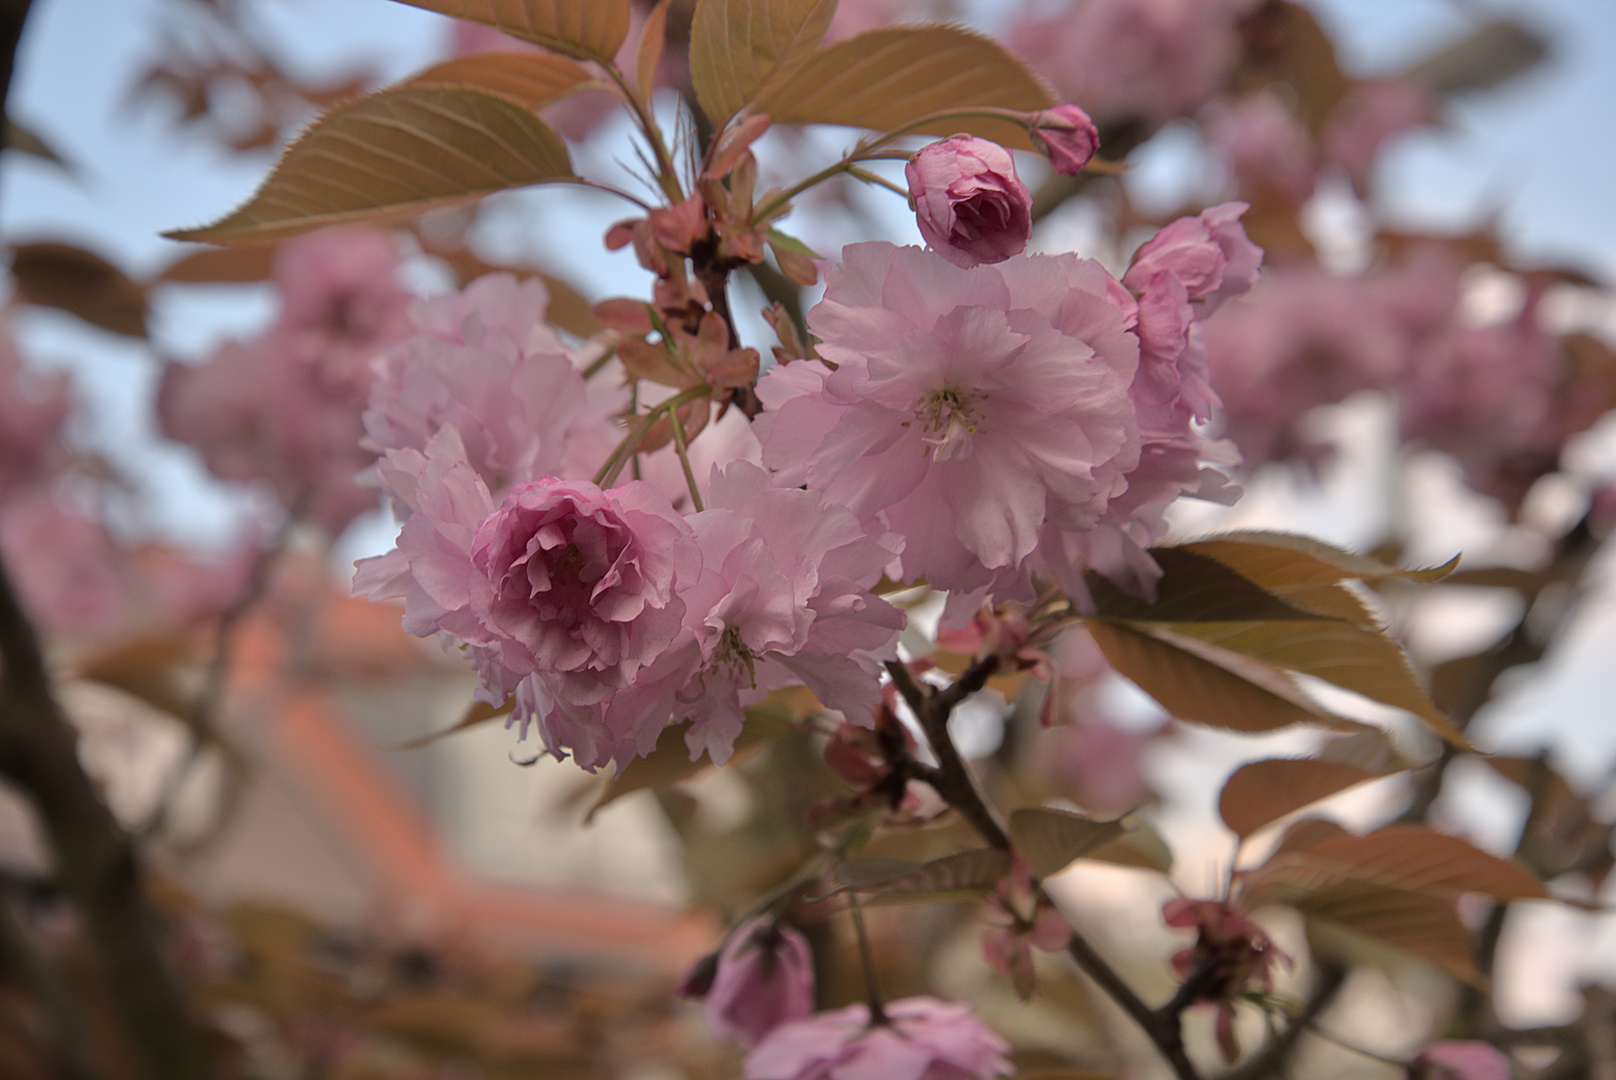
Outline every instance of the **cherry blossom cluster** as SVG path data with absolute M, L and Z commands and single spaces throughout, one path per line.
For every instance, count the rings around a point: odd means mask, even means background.
M 404 521 L 395 551 L 359 564 L 356 593 L 404 600 L 408 630 L 443 636 L 468 652 L 490 705 L 514 699 L 514 723 L 590 771 L 649 753 L 666 727 L 682 724 L 691 755 L 727 760 L 748 708 L 782 686 L 807 686 L 823 705 L 865 726 L 881 700 L 880 665 L 893 659 L 906 616 L 873 591 L 883 578 L 946 590 L 955 622 L 987 603 L 1031 602 L 1050 580 L 1079 599 L 1088 568 L 1148 592 L 1155 568 L 1144 548 L 1162 534 L 1162 510 L 1180 495 L 1222 496 L 1230 451 L 1200 433 L 1217 400 L 1207 385 L 1199 322 L 1255 282 L 1260 254 L 1238 226 L 1241 205 L 1222 206 L 1170 226 L 1142 248 L 1122 281 L 1078 255 L 1024 255 L 1027 194 L 1006 151 L 982 140 L 951 139 L 920 152 L 910 170 L 916 204 L 972 222 L 965 240 L 932 232 L 932 249 L 855 243 L 828 272 L 825 297 L 807 316 L 817 355 L 776 364 L 755 384 L 761 412 L 678 405 L 668 415 L 686 435 L 634 456 L 639 479 L 616 480 L 606 466 L 623 435 L 627 375 L 649 368 L 651 346 L 632 338 L 610 359 L 594 344 L 569 349 L 545 322 L 543 286 L 493 276 L 414 310 L 414 332 L 378 362 L 364 429 L 382 483 Z M 669 331 L 708 376 L 738 362 L 722 349 L 701 360 L 707 311 L 689 341 Z M 1092 141 L 1092 127 L 1056 116 L 1044 131 L 1051 143 Z M 670 317 L 680 309 L 669 287 L 657 302 Z M 658 244 L 655 225 L 636 244 Z

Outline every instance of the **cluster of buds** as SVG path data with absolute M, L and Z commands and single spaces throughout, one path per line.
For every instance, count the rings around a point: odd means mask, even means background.
M 1219 1048 L 1228 1062 L 1233 1063 L 1241 1054 L 1234 1026 L 1236 1001 L 1255 990 L 1267 995 L 1272 992 L 1275 963 L 1294 968 L 1294 960 L 1275 945 L 1271 938 L 1244 913 L 1231 908 L 1225 901 L 1179 898 L 1164 905 L 1163 914 L 1167 926 L 1198 931 L 1195 944 L 1174 954 L 1170 961 L 1180 979 L 1194 979 L 1200 989 L 1194 1001 L 1214 1005 L 1217 1010 L 1215 1030 Z

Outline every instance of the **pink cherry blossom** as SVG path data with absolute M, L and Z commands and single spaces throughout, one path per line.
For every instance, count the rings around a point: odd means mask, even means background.
M 285 242 L 275 253 L 274 282 L 282 300 L 281 316 L 270 333 L 272 350 L 285 361 L 313 365 L 317 378 L 337 393 L 347 390 L 362 404 L 370 382 L 370 361 L 408 332 L 407 311 L 411 297 L 397 277 L 400 254 L 395 240 L 386 232 L 356 225 L 324 229 Z
M 44 479 L 55 460 L 63 457 L 59 434 L 72 404 L 70 380 L 64 375 L 47 376 L 31 371 L 25 366 L 4 325 L 0 323 L 0 503 L 16 491 Z
M 1101 522 L 1109 500 L 1126 490 L 1125 474 L 1138 463 L 1138 433 L 1127 390 L 1137 366 L 1138 344 L 1111 289 L 1115 282 L 1097 263 L 1070 255 L 1018 257 L 995 266 L 961 269 L 926 251 L 871 242 L 847 247 L 809 321 L 834 372 L 814 362 L 797 362 L 772 371 L 760 382 L 759 395 L 775 416 L 760 426 L 766 464 L 782 470 L 781 483 L 800 483 L 905 537 L 900 573 L 948 590 L 1014 592 L 1022 566 L 1047 523 L 1078 531 Z
M 860 1003 L 774 1028 L 745 1060 L 744 1075 L 748 1080 L 986 1080 L 1014 1072 L 1005 1056 L 1010 1047 L 962 1005 L 916 996 L 885 1005 L 886 1023 L 871 1026 L 869 1007 Z
M 868 592 L 901 547 L 894 535 L 871 536 L 850 512 L 813 492 L 775 486 L 761 468 L 739 461 L 711 477 L 707 510 L 688 518 L 702 556 L 700 576 L 682 576 L 679 597 L 685 620 L 684 633 L 628 685 L 591 712 L 580 712 L 577 695 L 544 699 L 549 712 L 536 716 L 542 733 L 580 724 L 609 732 L 616 746 L 634 745 L 646 753 L 668 723 L 691 722 L 685 736 L 693 761 L 705 751 L 718 765 L 726 762 L 743 724 L 745 707 L 761 701 L 771 689 L 804 684 L 824 705 L 866 725 L 879 702 L 881 662 L 895 658 L 897 637 L 905 624 L 903 613 Z
M 1196 303 L 1200 319 L 1209 316 L 1226 300 L 1250 291 L 1258 279 L 1263 251 L 1249 241 L 1239 221 L 1250 205 L 1232 201 L 1209 208 L 1196 217 L 1181 217 L 1163 228 L 1140 248 L 1123 278 L 1124 284 L 1138 293 L 1145 282 L 1162 271 L 1172 272 L 1183 284 L 1190 300 Z
M 700 555 L 688 527 L 656 488 L 638 480 L 603 491 L 587 481 L 539 480 L 516 484 L 497 508 L 481 478 L 469 464 L 454 428 L 444 427 L 421 450 L 389 450 L 380 469 L 384 487 L 409 509 L 394 552 L 357 563 L 354 594 L 405 599 L 404 629 L 421 636 L 439 631 L 470 646 L 481 680 L 480 697 L 500 703 L 524 684 L 517 717 L 523 721 L 561 701 L 582 716 L 632 680 L 680 634 L 684 608 L 676 587 L 700 573 Z M 597 739 L 591 736 L 586 767 L 596 767 L 622 750 L 613 739 Z M 577 745 L 566 738 L 546 738 L 546 746 L 559 755 Z M 651 748 L 637 744 L 622 760 Z
M 1443 1041 L 1431 1044 L 1410 1065 L 1408 1073 L 1411 1080 L 1510 1080 L 1513 1071 L 1509 1058 L 1493 1045 L 1476 1041 Z
M 718 955 L 715 977 L 705 999 L 705 1017 L 710 1028 L 721 1037 L 748 1047 L 755 1046 L 768 1032 L 784 1023 L 801 1020 L 812 1015 L 815 979 L 811 950 L 802 933 L 787 924 L 762 916 L 747 921 L 733 931 Z
M 1061 174 L 1075 176 L 1089 163 L 1099 146 L 1098 130 L 1089 115 L 1074 104 L 1062 104 L 1036 114 L 1031 123 L 1031 137 L 1040 150 L 1049 158 L 1055 171 Z
M 500 495 L 513 483 L 550 475 L 575 478 L 591 477 L 621 436 L 610 417 L 627 405 L 627 393 L 604 373 L 587 383 L 577 369 L 582 357 L 567 348 L 544 318 L 548 297 L 542 281 L 499 274 L 478 278 L 461 292 L 420 302 L 411 316 L 417 332 L 388 351 L 380 361 L 364 419 L 365 446 L 379 453 L 408 446 L 420 449 L 442 425 L 455 426 L 469 459 L 492 493 Z
M 926 146 L 909 160 L 905 173 L 921 234 L 932 249 L 956 266 L 969 267 L 984 263 L 997 263 L 1024 251 L 1031 233 L 1031 195 L 1017 174 L 1011 154 L 998 144 L 979 138 L 958 136 Z

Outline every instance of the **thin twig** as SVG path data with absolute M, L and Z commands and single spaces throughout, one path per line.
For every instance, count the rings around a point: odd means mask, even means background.
M 940 690 L 920 684 L 904 663 L 894 661 L 885 664 L 895 686 L 916 716 L 939 763 L 926 779 L 941 798 L 965 817 L 989 845 L 1005 851 L 1012 848 L 1010 836 L 994 810 L 983 797 L 950 736 L 947 723 L 954 707 L 983 688 L 999 667 L 999 657 L 990 655 L 978 659 L 947 688 Z M 1181 1080 L 1200 1080 L 1199 1072 L 1187 1056 L 1182 1037 L 1181 1014 L 1190 1002 L 1175 999 L 1159 1011 L 1149 1007 L 1094 947 L 1073 927 L 1067 951 L 1082 970 L 1138 1024 Z

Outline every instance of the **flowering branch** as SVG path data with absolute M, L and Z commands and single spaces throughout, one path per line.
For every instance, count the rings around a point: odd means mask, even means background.
M 977 659 L 948 687 L 940 690 L 920 685 L 905 665 L 894 661 L 885 665 L 896 687 L 918 719 L 939 761 L 937 769 L 926 777 L 943 800 L 960 812 L 993 848 L 1011 850 L 1011 838 L 995 812 L 980 793 L 948 731 L 948 721 L 954 707 L 983 688 L 999 666 L 999 656 L 992 654 Z M 1179 1080 L 1200 1080 L 1200 1074 L 1185 1052 L 1181 1021 L 1184 1011 L 1203 995 L 1205 981 L 1213 977 L 1210 967 L 1192 973 L 1172 999 L 1156 1010 L 1147 1005 L 1095 948 L 1073 927 L 1067 950 L 1079 967 L 1139 1025 L 1172 1067 Z M 1040 883 L 1039 894 L 1049 900 Z

